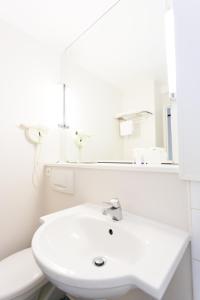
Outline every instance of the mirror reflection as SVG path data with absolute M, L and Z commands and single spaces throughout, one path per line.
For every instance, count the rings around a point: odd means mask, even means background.
M 170 29 L 173 25 L 169 23 L 168 13 L 171 11 L 164 0 L 121 0 L 94 24 L 93 24 L 67 48 L 62 57 L 62 80 L 66 85 L 65 95 L 66 99 L 66 119 L 69 129 L 63 131 L 63 161 L 98 162 L 133 162 L 137 164 L 178 163 L 177 155 L 176 106 L 173 74 L 169 77 L 169 70 L 174 68 L 169 66 L 169 60 L 173 55 L 172 46 L 168 44 L 170 39 Z M 169 88 L 170 78 L 172 83 Z

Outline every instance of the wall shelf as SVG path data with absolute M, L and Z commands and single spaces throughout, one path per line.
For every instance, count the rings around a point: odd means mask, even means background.
M 133 120 L 144 119 L 149 117 L 153 115 L 153 113 L 149 111 L 143 110 L 139 111 L 128 112 L 119 114 L 115 117 L 115 118 L 119 120 L 119 121 L 124 120 L 131 120 L 129 119 Z

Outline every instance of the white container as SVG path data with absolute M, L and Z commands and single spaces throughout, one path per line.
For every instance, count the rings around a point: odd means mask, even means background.
M 161 164 L 161 163 L 166 161 L 167 159 L 167 154 L 164 148 L 154 147 L 150 147 L 152 148 L 135 148 L 133 151 L 133 161 L 138 165 L 148 164 L 152 165 L 156 165 Z

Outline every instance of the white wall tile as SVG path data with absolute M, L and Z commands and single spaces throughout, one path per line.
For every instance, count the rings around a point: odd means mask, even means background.
M 45 187 L 46 191 L 44 202 L 44 214 L 46 214 L 75 205 L 85 202 L 93 202 L 102 204 L 102 201 L 108 200 L 113 197 L 117 197 L 120 199 L 123 209 L 133 213 L 153 219 L 185 230 L 189 229 L 188 195 L 187 193 L 188 187 L 187 182 L 180 180 L 178 174 L 154 173 L 128 171 L 79 168 L 75 168 L 75 190 L 74 195 L 68 195 L 60 193 L 56 193 L 52 191 L 50 178 L 46 176 L 46 183 Z
M 198 210 L 194 210 L 193 208 L 192 213 L 192 257 L 195 259 L 200 260 L 200 211 Z
M 200 300 L 200 262 L 198 261 L 193 260 L 193 264 L 192 262 L 193 268 L 193 294 L 194 300 Z
M 195 181 L 191 182 L 191 204 L 192 208 L 199 209 L 200 209 L 200 182 L 196 182 Z

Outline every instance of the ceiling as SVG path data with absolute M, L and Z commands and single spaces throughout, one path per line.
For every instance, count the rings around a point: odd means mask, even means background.
M 121 0 L 110 12 L 100 20 L 97 24 L 69 49 L 65 52 L 65 56 L 71 61 L 75 61 L 79 65 L 97 75 L 121 89 L 123 89 L 132 84 L 133 80 L 154 80 L 167 85 L 166 57 L 165 42 L 165 0 Z
M 166 0 L 122 0 L 104 16 L 70 48 L 65 53 L 70 59 L 73 58 L 81 65 L 88 70 L 96 74 L 105 80 L 121 88 L 128 84 L 135 78 L 139 78 L 154 79 L 158 81 L 166 81 L 165 33 L 164 22 L 164 16 Z M 11 24 L 58 51 L 60 54 L 78 37 L 111 7 L 118 0 L 0 0 L 0 19 L 1 19 Z
M 38 40 L 49 45 L 57 50 L 61 52 L 83 31 L 89 26 L 111 6 L 117 1 L 115 0 L 0 0 L 0 19 L 1 19 L 11 24 L 25 32 L 31 35 Z

